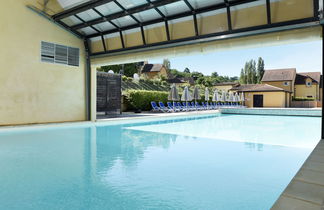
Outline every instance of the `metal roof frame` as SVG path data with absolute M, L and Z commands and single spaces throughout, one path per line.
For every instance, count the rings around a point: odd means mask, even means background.
M 313 17 L 277 23 L 271 23 L 271 13 L 270 0 L 265 0 L 265 11 L 267 19 L 267 24 L 263 25 L 236 29 L 232 29 L 231 11 L 231 7 L 259 1 L 261 0 L 237 0 L 233 1 L 225 0 L 221 3 L 219 3 L 209 6 L 195 9 L 188 0 L 155 0 L 157 1 L 146 0 L 147 3 L 127 9 L 117 0 L 92 0 L 51 16 L 51 19 L 58 24 L 82 38 L 88 41 L 92 38 L 96 37 L 101 38 L 104 51 L 95 53 L 90 52 L 90 57 L 97 56 L 109 55 L 126 51 L 156 47 L 164 47 L 178 44 L 184 44 L 195 41 L 200 42 L 208 40 L 213 37 L 217 39 L 221 36 L 231 37 L 233 36 L 241 36 L 241 34 L 259 34 L 263 29 L 264 33 L 272 31 L 286 30 L 287 27 L 291 29 L 303 26 L 320 24 L 319 11 L 319 4 L 318 0 L 313 0 L 314 9 L 314 13 Z M 223 32 L 200 35 L 197 21 L 197 14 L 199 14 L 219 10 L 222 9 L 226 9 L 228 30 Z M 169 21 L 192 16 L 195 35 L 191 37 L 173 40 L 171 40 L 169 28 Z M 144 31 L 144 27 L 164 22 L 167 41 L 151 44 L 147 44 Z M 132 29 L 140 29 L 143 44 L 135 47 L 126 47 L 123 35 L 125 31 Z M 177 14 L 168 16 L 162 13 L 159 7 L 171 4 L 177 2 L 182 2 L 186 4 L 189 10 L 190 11 L 181 12 Z M 104 36 L 114 33 L 119 33 L 122 48 L 115 50 L 108 50 Z M 114 3 L 122 10 L 105 16 L 96 9 L 96 7 L 109 3 Z M 141 21 L 134 16 L 134 14 L 153 9 L 161 16 L 153 20 Z M 87 21 L 83 20 L 78 14 L 88 10 L 92 10 L 97 13 L 100 17 Z M 119 26 L 112 21 L 123 17 L 129 17 L 136 22 L 125 26 Z M 71 26 L 69 26 L 61 20 L 73 16 L 82 22 Z M 109 23 L 115 28 L 107 30 L 100 30 L 95 27 L 96 24 L 104 23 L 105 22 Z M 86 35 L 77 31 L 81 29 L 89 27 L 95 31 L 95 33 Z

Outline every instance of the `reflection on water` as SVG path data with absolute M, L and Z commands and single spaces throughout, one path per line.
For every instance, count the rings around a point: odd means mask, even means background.
M 253 143 L 245 142 L 244 145 L 251 150 L 262 151 L 263 151 L 263 144 L 255 143 Z
M 123 129 L 123 126 L 119 125 L 118 126 L 104 127 L 98 127 L 96 130 L 96 156 L 98 163 L 99 168 L 105 168 L 106 171 L 113 165 L 116 160 L 120 161 L 126 166 L 131 166 L 137 163 L 141 159 L 142 159 L 145 152 L 149 147 L 158 147 L 168 149 L 171 143 L 175 143 L 176 139 L 176 135 L 166 134 L 168 135 L 161 135 L 157 133 L 136 131 L 134 130 L 127 130 Z
M 226 123 L 234 119 L 230 116 L 212 118 L 210 117 L 191 121 L 179 120 L 169 120 L 147 123 L 76 128 L 62 128 L 0 134 L 0 185 L 3 190 L 0 191 L 0 204 L 3 209 L 130 209 L 259 209 L 269 209 L 278 196 L 286 186 L 308 155 L 312 149 L 275 146 L 257 143 L 224 141 L 212 136 L 206 138 L 199 135 L 176 135 L 173 131 L 199 134 L 208 133 L 215 134 L 213 128 L 222 134 L 227 130 L 239 129 L 243 126 L 248 129 L 252 126 L 240 117 L 234 122 Z M 139 130 L 139 126 L 154 129 L 168 129 L 171 133 Z M 269 124 L 280 124 L 284 123 L 276 118 Z M 258 124 L 263 123 L 259 118 L 254 118 Z M 234 130 L 232 136 L 240 132 Z M 260 135 L 254 130 L 252 135 Z M 274 130 L 275 125 L 270 132 L 279 132 Z M 248 134 L 248 130 L 240 133 Z

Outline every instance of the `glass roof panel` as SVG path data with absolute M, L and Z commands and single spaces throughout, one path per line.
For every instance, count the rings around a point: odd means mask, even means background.
M 125 16 L 114 20 L 111 21 L 117 25 L 117 26 L 122 27 L 138 23 L 135 20 L 129 16 Z
M 73 16 L 71 16 L 66 18 L 65 18 L 61 20 L 61 21 L 69 26 L 71 26 L 82 23 L 80 20 Z
M 192 6 L 193 8 L 197 9 L 206 7 L 214 5 L 216 5 L 224 3 L 224 0 L 212 0 L 214 1 L 208 0 L 188 0 L 188 1 Z
M 86 2 L 91 1 L 89 0 L 57 0 L 58 2 L 65 10 L 79 5 Z
M 169 16 L 185 12 L 190 11 L 190 10 L 186 4 L 182 1 L 178 1 L 180 2 L 171 3 L 173 4 L 168 4 L 164 6 L 158 7 L 165 16 Z
M 85 27 L 87 28 L 83 28 L 78 30 L 77 31 L 85 35 L 90 35 L 98 32 L 95 31 L 95 30 L 90 27 Z
M 94 27 L 99 30 L 101 31 L 105 31 L 115 29 L 115 27 L 111 24 L 108 22 L 102 22 L 104 23 L 97 24 L 92 27 Z
M 155 10 L 156 9 L 149 9 L 151 10 L 147 10 L 139 13 L 134 14 L 134 17 L 138 19 L 138 20 L 142 22 L 151 20 L 161 18 L 161 15 L 158 14 Z
M 99 12 L 105 16 L 119 12 L 123 11 L 122 10 L 118 5 L 113 2 L 109 2 L 111 3 L 106 4 L 96 7 L 96 8 Z
M 265 5 L 265 0 L 261 0 L 257 1 L 248 3 L 235 6 L 232 6 L 231 8 L 231 12 L 233 9 L 233 11 L 242 9 L 247 8 L 253 7 L 256 6 Z
M 97 18 L 100 18 L 100 15 L 95 12 L 94 10 L 90 9 L 91 10 L 87 10 L 83 12 L 77 14 L 79 17 L 85 21 L 89 21 Z
M 149 3 L 145 0 L 117 0 L 125 9 L 129 9 L 135 7 L 145 4 Z

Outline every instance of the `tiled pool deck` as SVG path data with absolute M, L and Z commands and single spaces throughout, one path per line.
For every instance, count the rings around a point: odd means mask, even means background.
M 275 210 L 287 210 L 291 209 L 298 210 L 324 210 L 324 140 L 321 140 L 305 162 L 294 178 L 292 180 L 276 202 L 271 209 Z
M 110 116 L 98 115 L 97 118 L 97 122 L 103 122 L 121 120 L 140 119 L 154 118 L 159 117 L 171 117 L 182 116 L 193 115 L 212 114 L 219 113 L 219 110 L 205 110 L 204 111 L 200 111 L 180 112 L 169 113 L 149 112 L 136 113 L 132 112 L 124 112 L 124 113 L 120 115 Z
M 321 116 L 322 109 L 320 108 L 221 108 L 221 113 L 228 114 L 240 114 L 261 115 L 277 115 L 284 116 L 282 115 L 291 116 L 313 116 L 317 117 Z

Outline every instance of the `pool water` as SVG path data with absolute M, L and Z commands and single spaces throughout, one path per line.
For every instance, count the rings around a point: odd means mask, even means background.
M 292 178 L 320 139 L 320 118 L 312 117 L 290 117 L 239 115 L 209 115 L 199 117 L 167 118 L 133 123 L 129 121 L 123 123 L 91 124 L 75 127 L 38 128 L 8 132 L 0 132 L 0 209 L 118 209 L 238 209 L 269 209 Z

